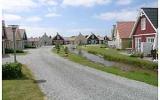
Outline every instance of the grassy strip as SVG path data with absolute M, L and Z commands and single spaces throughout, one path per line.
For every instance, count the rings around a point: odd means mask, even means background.
M 143 82 L 156 86 L 158 86 L 158 74 L 156 72 L 142 69 L 138 68 L 140 69 L 135 69 L 131 71 L 124 71 L 118 68 L 113 66 L 111 67 L 107 67 L 101 64 L 90 61 L 83 57 L 72 53 L 69 53 L 67 57 L 64 58 L 66 58 L 72 61 L 86 66 L 100 70 L 106 72 L 121 76 L 131 79 Z M 62 48 L 58 54 L 59 55 L 63 57 L 64 57 L 64 56 L 65 54 L 63 49 Z M 57 53 L 55 49 L 52 50 L 54 51 L 52 52 Z
M 83 49 L 89 52 L 90 53 L 95 54 L 99 54 L 105 57 L 104 58 L 104 59 L 112 61 L 114 61 L 128 64 L 138 67 L 142 68 L 147 69 L 155 70 L 158 69 L 158 65 L 157 63 L 153 63 L 153 62 L 141 59 L 135 58 L 120 54 L 117 50 L 106 48 L 108 49 L 104 48 L 100 48 L 99 46 L 82 46 L 82 50 Z
M 2 97 L 3 95 L 3 100 L 44 100 L 44 96 L 42 92 L 40 90 L 37 84 L 33 82 L 35 81 L 33 80 L 34 78 L 29 69 L 24 65 L 23 64 L 22 71 L 25 76 L 19 79 L 11 80 L 3 80 L 2 83 L 3 85 L 2 90 L 3 88 L 2 92 L 3 94 Z

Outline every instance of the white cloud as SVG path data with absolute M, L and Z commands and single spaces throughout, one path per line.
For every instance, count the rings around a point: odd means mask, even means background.
M 35 2 L 33 1 L 35 0 L 3 0 L 2 3 L 2 9 L 6 11 L 13 12 L 20 12 L 28 10 L 31 8 L 37 7 L 39 5 Z
M 126 20 L 135 20 L 138 13 L 136 10 L 128 10 L 130 9 L 126 10 L 116 11 L 101 13 L 100 15 L 95 15 L 94 17 L 99 19 L 106 20 L 115 20 L 119 21 Z
M 62 15 L 54 13 L 53 13 L 49 13 L 44 16 L 46 17 L 57 17 Z
M 71 0 L 63 0 L 63 1 L 62 5 L 75 6 L 80 6 L 91 7 L 95 5 L 100 5 L 107 4 L 111 2 L 111 0 L 73 0 L 75 1 Z
M 26 20 L 26 21 L 33 22 L 41 21 L 43 19 L 41 17 L 35 16 L 30 16 L 32 17 L 28 17 Z
M 133 0 L 117 0 L 117 4 L 120 5 L 127 5 L 131 4 Z
M 37 0 L 43 5 L 47 5 L 54 6 L 59 5 L 57 4 L 59 3 L 54 0 Z
M 3 19 L 7 21 L 14 21 L 21 20 L 23 18 L 21 16 L 13 14 L 3 14 Z

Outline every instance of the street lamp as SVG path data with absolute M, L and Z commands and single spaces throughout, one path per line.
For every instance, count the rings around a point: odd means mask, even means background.
M 13 33 L 13 37 L 14 49 L 14 62 L 16 63 L 17 62 L 16 59 L 16 34 L 15 36 L 16 32 L 15 34 L 17 27 L 18 29 L 18 25 L 9 25 L 12 29 Z

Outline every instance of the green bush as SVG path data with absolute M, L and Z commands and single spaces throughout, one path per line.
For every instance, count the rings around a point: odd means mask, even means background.
M 3 65 L 2 66 L 2 77 L 3 81 L 5 79 L 13 79 L 22 77 L 22 73 L 21 68 L 22 70 L 21 66 L 22 68 L 22 64 L 18 63 L 7 63 Z
M 129 56 L 131 57 L 140 57 L 141 55 L 141 53 L 134 53 Z
M 65 54 L 68 54 L 69 50 L 68 52 L 68 47 L 65 47 L 64 50 Z
M 6 48 L 5 51 L 6 54 L 10 53 L 14 53 L 14 49 L 11 48 L 9 49 Z M 16 50 L 16 53 L 24 53 L 24 51 L 22 50 Z
M 93 51 L 88 51 L 88 53 L 95 54 L 96 56 L 97 52 Z
M 36 48 L 36 46 L 25 45 L 24 48 L 27 48 L 25 49 L 30 48 Z

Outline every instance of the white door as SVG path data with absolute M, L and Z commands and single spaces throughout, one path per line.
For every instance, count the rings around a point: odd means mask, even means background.
M 139 38 L 135 38 L 135 49 L 138 51 L 142 50 L 141 49 L 141 37 L 137 37 Z

